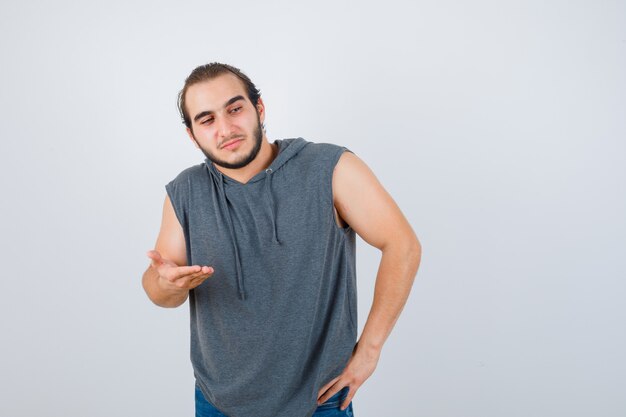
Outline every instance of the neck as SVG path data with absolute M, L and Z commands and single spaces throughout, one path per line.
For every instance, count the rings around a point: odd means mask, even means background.
M 266 169 L 271 164 L 278 154 L 278 146 L 274 144 L 270 144 L 266 136 L 264 134 L 259 152 L 254 160 L 244 167 L 237 169 L 230 169 L 215 165 L 215 168 L 224 174 L 242 183 L 247 183 L 252 178 L 260 172 Z

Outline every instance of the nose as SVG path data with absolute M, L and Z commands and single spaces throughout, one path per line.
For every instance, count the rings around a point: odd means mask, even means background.
M 227 119 L 222 117 L 216 119 L 217 129 L 217 133 L 221 139 L 226 138 L 230 136 L 231 132 L 231 126 Z

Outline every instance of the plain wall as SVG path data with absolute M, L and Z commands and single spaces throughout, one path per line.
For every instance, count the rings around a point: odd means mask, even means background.
M 188 306 L 165 310 L 150 304 L 140 284 L 160 223 L 165 184 L 183 169 L 205 159 L 186 136 L 175 107 L 176 96 L 189 72 L 197 65 L 219 60 L 242 68 L 260 88 L 267 108 L 268 138 L 298 137 L 348 146 L 368 164 L 405 213 L 423 245 L 423 260 L 408 302 L 384 348 L 377 369 L 356 394 L 353 403 L 356 417 L 441 417 L 626 416 L 625 376 L 626 326 L 626 220 L 626 4 L 622 1 L 390 1 L 380 2 L 282 1 L 198 2 L 6 2 L 0 4 L 0 136 L 2 207 L 0 240 L 2 257 L 1 301 L 0 410 L 1 416 L 193 416 L 193 375 L 189 358 Z M 359 326 L 361 330 L 369 313 L 380 252 L 358 241 Z

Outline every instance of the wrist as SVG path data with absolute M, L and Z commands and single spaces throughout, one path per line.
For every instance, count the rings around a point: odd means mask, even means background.
M 382 348 L 382 344 L 380 344 L 370 340 L 361 338 L 357 343 L 356 351 L 368 357 L 375 358 L 379 358 Z
M 177 307 L 184 303 L 188 296 L 188 290 L 175 287 L 167 281 L 164 285 L 158 284 L 160 290 L 155 294 L 155 298 L 153 301 L 158 305 L 162 307 Z

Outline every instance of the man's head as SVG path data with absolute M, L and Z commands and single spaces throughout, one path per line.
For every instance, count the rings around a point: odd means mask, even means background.
M 208 64 L 199 66 L 194 69 L 186 79 L 183 89 L 179 92 L 178 99 L 178 107 L 181 118 L 186 127 L 191 129 L 192 125 L 189 113 L 186 107 L 186 94 L 189 87 L 196 84 L 213 79 L 223 74 L 232 74 L 238 77 L 241 81 L 246 91 L 247 96 L 251 103 L 256 106 L 261 95 L 260 92 L 248 76 L 241 72 L 238 68 L 225 64 L 215 62 Z
M 261 147 L 263 138 L 262 123 L 265 117 L 264 105 L 259 91 L 249 78 L 238 69 L 225 64 L 213 63 L 198 67 L 191 72 L 178 96 L 179 111 L 191 139 L 207 158 L 222 167 L 233 169 L 244 167 L 256 157 Z

